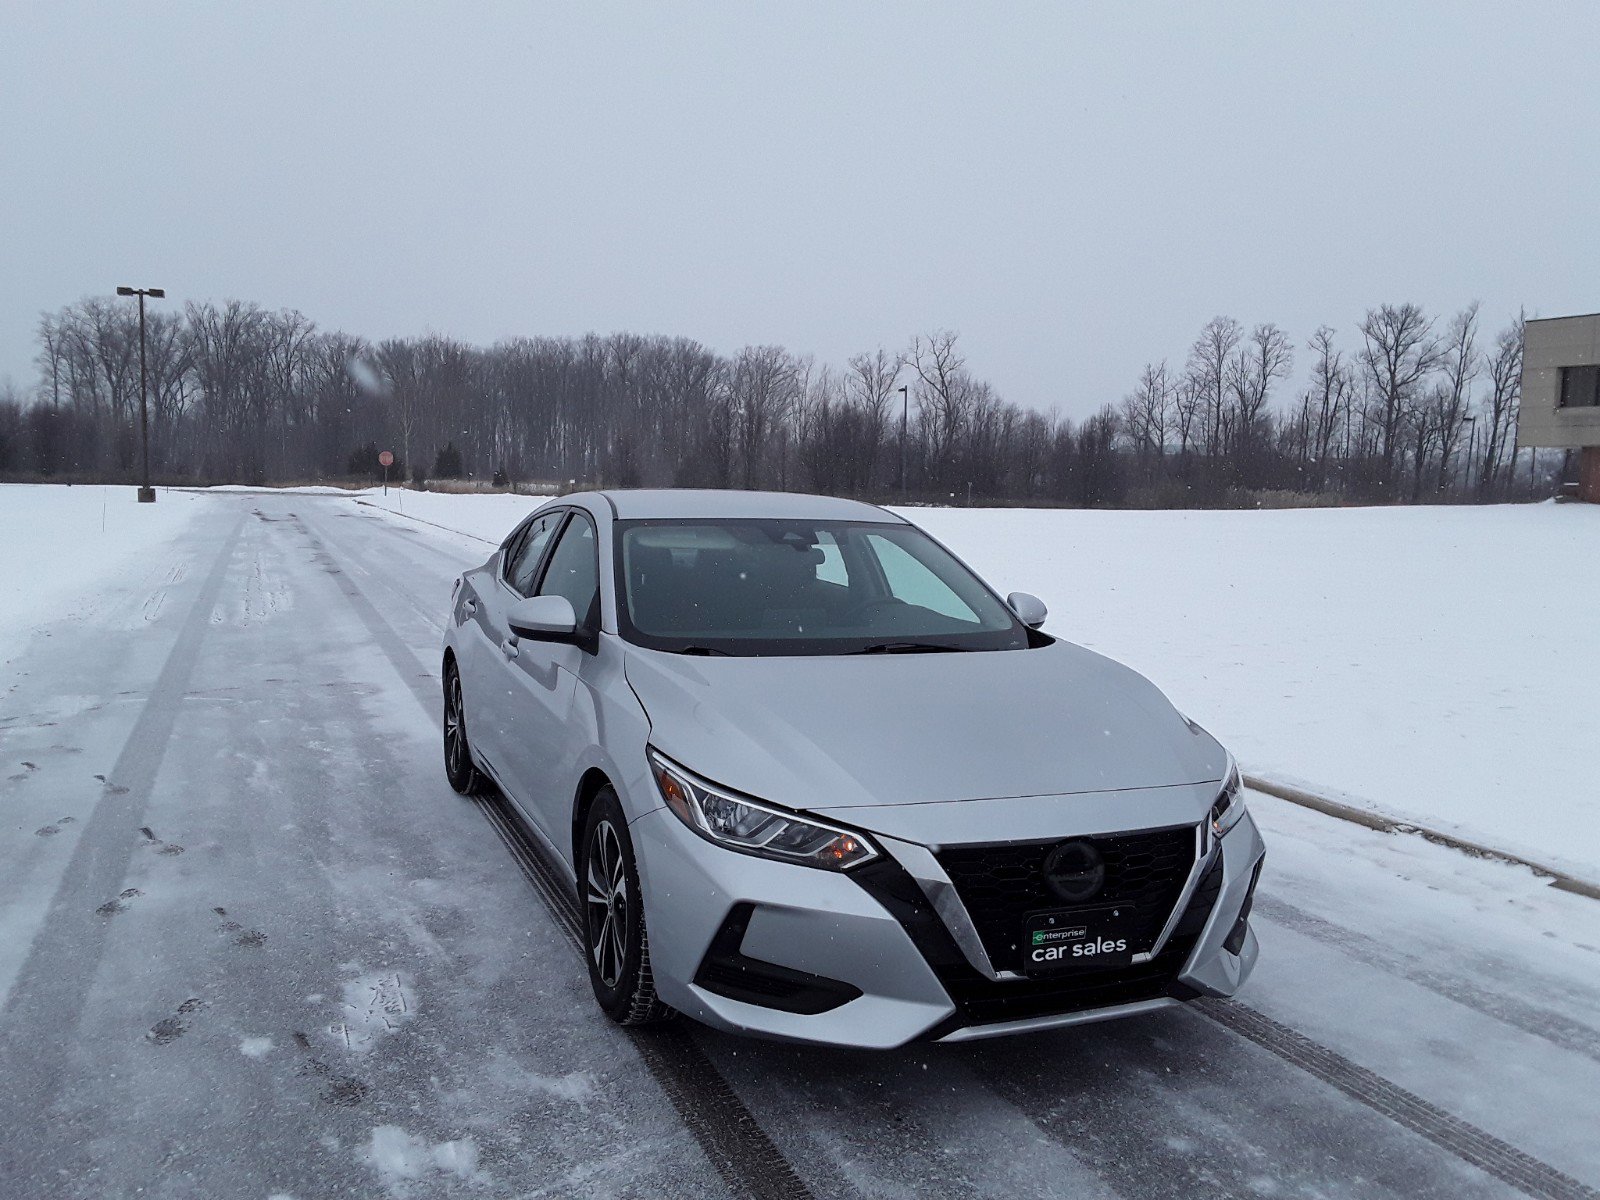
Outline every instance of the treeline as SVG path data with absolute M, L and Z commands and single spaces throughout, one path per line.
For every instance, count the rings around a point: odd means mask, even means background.
M 1324 326 L 1298 351 L 1310 355 L 1309 384 L 1297 395 L 1286 392 L 1297 348 L 1276 324 L 1247 328 L 1226 316 L 1209 321 L 1180 363 L 1147 365 L 1129 395 L 1079 423 L 1009 404 L 969 368 L 955 333 L 918 336 L 903 351 L 871 350 L 834 366 L 773 346 L 751 346 L 725 357 L 688 338 L 632 335 L 516 338 L 483 348 L 438 335 L 373 342 L 317 327 L 301 314 L 233 302 L 149 311 L 146 340 L 152 474 L 159 482 L 264 483 L 372 476 L 380 448 L 395 452 L 397 477 L 793 489 L 862 496 L 1013 503 L 1035 501 L 1090 506 L 1258 503 L 1269 493 L 1368 501 L 1510 495 L 1522 341 L 1520 321 L 1486 340 L 1474 305 L 1442 322 L 1411 304 L 1373 308 L 1345 343 Z M 137 311 L 129 303 L 90 297 L 40 319 L 37 387 L 29 398 L 0 397 L 0 471 L 11 476 L 134 479 L 139 457 L 139 352 Z

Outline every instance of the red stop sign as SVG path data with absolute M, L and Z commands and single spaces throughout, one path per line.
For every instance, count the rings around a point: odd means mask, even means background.
M 386 468 L 392 466 L 394 461 L 394 456 L 391 451 L 385 450 L 380 453 L 379 458 L 380 465 Z

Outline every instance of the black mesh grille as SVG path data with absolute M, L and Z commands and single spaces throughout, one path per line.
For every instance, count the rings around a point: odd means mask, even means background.
M 1222 858 L 1218 854 L 1213 864 L 1201 880 L 1161 954 L 1148 962 L 1109 969 L 1030 979 L 990 981 L 965 964 L 936 966 L 938 975 L 958 1008 L 958 1015 L 934 1033 L 935 1038 L 963 1025 L 977 1025 L 1056 1015 L 1164 997 L 1191 999 L 1196 993 L 1175 979 L 1189 958 L 1219 894 L 1222 874 Z
M 967 910 L 996 970 L 1021 970 L 1020 940 L 1025 915 L 1041 910 L 1070 907 L 1048 888 L 1043 869 L 1046 857 L 1059 841 L 1002 845 L 946 847 L 937 855 Z M 1135 952 L 1148 952 L 1171 914 L 1195 860 L 1195 826 L 1181 826 L 1168 829 L 1085 838 L 1099 850 L 1107 867 L 1104 887 L 1086 904 L 1131 904 L 1139 914 L 1131 930 Z

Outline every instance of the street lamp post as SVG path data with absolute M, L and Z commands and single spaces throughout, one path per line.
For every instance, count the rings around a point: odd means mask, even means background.
M 908 386 L 902 386 L 898 389 L 901 394 L 903 402 L 902 425 L 900 443 L 900 485 L 902 505 L 905 505 L 907 497 L 907 439 L 908 417 Z
M 138 289 L 119 285 L 116 290 L 117 296 L 137 296 L 139 308 L 140 380 L 140 413 L 142 448 L 142 483 L 138 490 L 138 503 L 153 503 L 156 498 L 150 482 L 146 355 L 145 298 L 165 298 L 164 288 Z

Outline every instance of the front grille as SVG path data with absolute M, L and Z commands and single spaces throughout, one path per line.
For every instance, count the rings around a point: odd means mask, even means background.
M 946 848 L 936 855 L 955 887 L 996 970 L 1020 971 L 1022 964 L 1021 938 L 1025 916 L 1036 911 L 1074 907 L 1058 898 L 1047 885 L 1042 866 L 1058 841 Z M 1149 952 L 1175 906 L 1194 863 L 1196 837 L 1194 825 L 1087 838 L 1100 852 L 1107 868 L 1103 888 L 1085 905 L 1129 904 L 1138 914 L 1130 930 L 1135 952 Z
M 1174 931 L 1159 955 L 1147 962 L 1102 970 L 1024 979 L 989 980 L 964 963 L 936 965 L 935 970 L 959 1011 L 956 1016 L 932 1034 L 937 1038 L 954 1028 L 1065 1014 L 1165 997 L 1192 999 L 1196 993 L 1177 979 L 1207 922 L 1221 888 L 1222 859 L 1219 853 L 1192 895 Z

